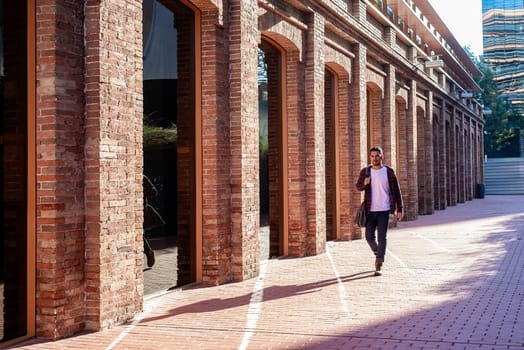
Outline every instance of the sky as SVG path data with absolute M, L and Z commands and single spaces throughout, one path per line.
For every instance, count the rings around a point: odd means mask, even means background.
M 483 46 L 482 45 L 482 0 L 428 0 L 460 44 L 463 46 L 469 46 L 476 56 L 482 55 Z

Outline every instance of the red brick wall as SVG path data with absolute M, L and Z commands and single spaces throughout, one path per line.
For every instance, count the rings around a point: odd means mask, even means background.
M 231 185 L 230 181 L 231 171 L 229 92 L 228 58 L 228 34 L 226 29 L 216 24 L 220 18 L 218 10 L 207 5 L 207 9 L 202 6 L 201 25 L 202 60 L 201 77 L 202 84 L 201 88 L 202 148 L 202 268 L 203 282 L 211 284 L 223 283 L 231 280 L 232 267 L 231 262 L 231 231 L 232 227 L 231 218 Z
M 230 80 L 231 128 L 232 192 L 232 260 L 234 280 L 243 280 L 257 276 L 259 268 L 259 220 L 260 216 L 259 185 L 259 138 L 258 125 L 259 121 L 258 104 L 258 79 L 257 70 L 259 33 L 257 29 L 258 9 L 257 1 L 251 0 L 229 1 L 230 9 L 230 29 L 229 34 L 231 38 L 237 37 L 242 40 L 231 41 L 229 53 L 231 75 Z
M 323 58 L 324 36 L 324 18 L 316 13 L 309 16 L 308 22 L 307 41 L 308 49 L 305 53 L 305 108 L 304 115 L 307 158 L 306 162 L 307 180 L 307 201 L 308 209 L 307 213 L 308 229 L 307 245 L 305 254 L 315 255 L 325 251 L 326 234 L 325 157 L 325 133 L 324 98 L 325 64 Z
M 58 0 L 36 3 L 36 77 L 37 81 L 36 100 L 36 213 L 36 332 L 38 336 L 54 339 L 66 336 L 83 329 L 86 325 L 85 282 L 87 275 L 84 255 L 87 247 L 85 231 L 86 217 L 84 197 L 87 165 L 84 159 L 85 128 L 84 89 L 91 82 L 85 76 L 83 37 L 84 33 L 83 21 L 84 7 L 81 2 Z
M 431 96 L 423 118 L 417 118 L 417 93 L 426 93 L 414 78 L 413 68 L 387 62 L 387 49 L 379 50 L 383 42 L 368 43 L 371 37 L 350 32 L 351 26 L 344 22 L 344 33 L 339 32 L 334 17 L 320 13 L 306 14 L 290 6 L 279 7 L 253 0 L 228 2 L 224 9 L 219 1 L 192 0 L 197 20 L 193 33 L 184 33 L 180 44 L 187 56 L 180 55 L 180 74 L 186 78 L 188 94 L 180 93 L 181 115 L 180 166 L 190 171 L 179 175 L 188 188 L 179 188 L 181 234 L 186 236 L 186 245 L 181 246 L 181 266 L 189 265 L 187 280 L 195 279 L 200 268 L 203 282 L 217 284 L 254 277 L 258 274 L 259 244 L 257 45 L 264 47 L 268 64 L 270 207 L 271 255 L 301 256 L 320 253 L 325 249 L 326 229 L 326 209 L 325 171 L 335 167 L 325 163 L 327 153 L 333 159 L 334 146 L 326 153 L 325 133 L 335 129 L 334 121 L 324 115 L 338 110 L 341 238 L 360 238 L 363 233 L 352 225 L 352 217 L 362 198 L 354 186 L 360 168 L 368 163 L 368 145 L 382 144 L 392 161 L 403 166 L 398 170 L 406 207 L 406 219 L 416 219 L 420 202 L 425 213 L 433 210 L 434 147 L 439 147 L 440 209 L 471 198 L 472 182 L 464 179 L 477 165 L 469 159 L 470 128 L 477 127 L 450 97 L 443 103 L 438 143 L 432 138 Z M 37 257 L 37 331 L 40 336 L 56 339 L 81 330 L 106 328 L 125 321 L 142 309 L 143 288 L 142 257 L 142 2 L 138 0 L 88 1 L 57 0 L 37 3 Z M 326 51 L 330 56 L 333 81 L 337 81 L 338 105 L 324 108 L 325 88 Z M 366 3 L 337 1 L 336 11 L 366 24 Z M 389 44 L 394 43 L 394 31 L 374 22 Z M 482 147 L 482 125 L 470 133 Z M 397 78 L 403 80 L 403 91 L 395 92 Z M 189 64 L 194 56 L 202 59 L 193 66 Z M 193 68 L 201 73 L 192 80 Z M 180 27 L 192 31 L 190 25 Z M 475 172 L 482 178 L 482 169 Z M 201 262 L 195 258 L 201 252 Z
M 326 202 L 326 240 L 332 240 L 337 238 L 336 231 L 336 199 L 338 195 L 337 181 L 335 172 L 336 168 L 336 153 L 338 150 L 335 143 L 337 139 L 335 134 L 338 129 L 336 127 L 336 116 L 337 102 L 335 96 L 338 91 L 335 85 L 338 82 L 333 74 L 327 69 L 325 75 L 324 98 L 325 135 L 325 164 Z
M 297 50 L 286 52 L 285 70 L 286 88 L 286 100 L 285 100 L 287 115 L 282 116 L 287 119 L 287 130 L 283 131 L 287 133 L 287 144 L 288 152 L 287 165 L 285 161 L 283 165 L 288 168 L 288 191 L 287 195 L 289 224 L 288 222 L 288 254 L 291 256 L 306 256 L 308 248 L 307 236 L 308 228 L 308 192 L 307 187 L 308 175 L 306 171 L 307 153 L 306 134 L 304 119 L 304 69 L 303 65 L 299 63 L 299 52 Z
M 142 222 L 143 218 L 142 195 L 142 121 L 143 117 L 142 98 L 142 9 L 140 0 L 117 0 L 109 2 L 87 1 L 85 9 L 86 61 L 85 80 L 86 102 L 85 119 L 85 185 L 86 223 L 85 272 L 86 328 L 91 329 L 107 328 L 130 319 L 142 308 L 143 287 L 142 258 Z
M 351 186 L 351 203 L 350 205 L 353 209 L 350 216 L 353 218 L 363 198 L 363 194 L 357 191 L 354 184 L 359 175 L 360 169 L 369 163 L 368 151 L 368 141 L 367 132 L 368 128 L 367 91 L 367 68 L 366 64 L 367 48 L 364 44 L 359 44 L 354 47 L 355 56 L 350 93 L 351 108 L 350 115 L 350 148 L 352 151 L 349 156 L 349 163 L 354 165 L 350 169 L 350 178 L 353 182 L 353 186 Z M 351 239 L 357 239 L 362 237 L 362 230 L 353 225 L 351 235 Z M 358 8 L 362 11 L 362 5 Z

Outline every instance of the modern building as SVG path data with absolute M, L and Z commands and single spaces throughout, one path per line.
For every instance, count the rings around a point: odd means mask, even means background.
M 169 281 L 162 290 L 190 283 L 219 284 L 257 277 L 261 259 L 277 256 L 300 257 L 325 253 L 326 240 L 362 238 L 352 219 L 362 199 L 354 185 L 360 169 L 368 163 L 368 147 L 379 144 L 400 178 L 408 221 L 475 198 L 476 185 L 483 183 L 483 119 L 481 107 L 471 94 L 480 90 L 474 79 L 480 72 L 426 0 L 229 0 L 48 0 L 0 1 L 1 115 L 0 122 L 1 182 L 0 295 L 0 341 L 2 347 L 29 337 L 59 339 L 83 330 L 101 330 L 127 321 L 142 310 L 144 295 L 156 281 Z M 149 269 L 144 254 L 150 245 L 155 253 L 156 263 Z
M 483 57 L 485 62 L 494 72 L 494 79 L 501 93 L 501 97 L 505 99 L 513 110 L 520 115 L 524 115 L 524 2 L 520 0 L 482 0 L 483 26 Z

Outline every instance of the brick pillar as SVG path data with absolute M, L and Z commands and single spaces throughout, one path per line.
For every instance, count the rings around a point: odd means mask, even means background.
M 354 139 L 350 132 L 352 127 L 350 109 L 350 88 L 348 75 L 338 75 L 338 120 L 339 124 L 338 128 L 339 132 L 338 158 L 339 180 L 339 203 L 340 223 L 339 230 L 340 234 L 339 238 L 345 240 L 350 239 L 352 234 L 353 220 L 353 216 L 350 215 L 352 211 L 351 200 L 355 191 L 353 186 L 357 178 L 353 178 L 354 174 L 354 168 L 358 168 L 358 163 L 352 162 L 352 143 Z
M 235 168 L 231 163 L 230 106 L 229 85 L 238 86 L 238 81 L 230 81 L 228 65 L 229 60 L 227 46 L 228 34 L 223 26 L 217 25 L 221 19 L 219 10 L 214 8 L 201 8 L 201 51 L 203 56 L 201 71 L 201 100 L 202 180 L 202 281 L 207 284 L 220 284 L 232 280 L 231 263 L 232 237 L 231 233 L 232 225 L 231 206 L 233 202 L 231 195 L 231 176 L 239 176 L 238 162 Z M 234 137 L 240 137 L 238 124 L 233 127 L 237 133 Z M 238 201 L 242 199 L 235 196 L 235 204 L 239 207 Z M 241 237 L 241 233 L 237 233 L 236 240 Z M 240 271 L 235 278 L 241 279 Z M 242 244 L 237 241 L 236 248 Z M 237 118 L 236 123 L 241 122 Z
M 450 109 L 449 122 L 449 141 L 448 145 L 449 149 L 449 155 L 448 159 L 449 165 L 449 205 L 454 207 L 457 203 L 457 196 L 458 192 L 457 187 L 457 147 L 456 124 L 456 112 L 454 106 L 448 105 Z
M 366 73 L 367 69 L 366 65 L 367 47 L 363 44 L 359 43 L 354 46 L 355 57 L 354 61 L 351 88 L 351 102 L 350 133 L 350 145 L 351 155 L 350 162 L 351 166 L 350 171 L 350 177 L 353 184 L 351 187 L 351 197 L 350 206 L 352 209 L 350 217 L 353 218 L 363 198 L 363 193 L 356 190 L 355 185 L 361 168 L 368 164 L 369 160 L 367 145 L 368 144 L 367 135 L 367 104 L 366 81 Z M 358 239 L 362 237 L 362 230 L 352 225 L 351 239 Z
M 427 98 L 426 113 L 428 125 L 427 126 L 425 135 L 427 148 L 425 151 L 426 175 L 426 186 L 427 191 L 426 196 L 426 214 L 433 214 L 435 207 L 435 197 L 434 178 L 435 174 L 434 169 L 436 165 L 434 157 L 433 122 L 434 123 L 433 116 L 433 93 L 430 89 L 427 94 Z
M 338 119 L 337 112 L 339 108 L 338 101 L 338 89 L 339 85 L 336 85 L 337 79 L 332 72 L 326 69 L 324 83 L 324 96 L 325 148 L 325 170 L 326 196 L 326 239 L 331 240 L 339 238 L 340 234 L 339 227 L 339 217 L 338 213 L 340 193 L 339 186 L 338 167 L 339 163 L 337 159 L 339 155 L 339 150 L 337 149 L 339 142 L 339 126 L 336 124 Z
M 384 129 L 383 133 L 384 137 L 382 145 L 385 155 L 385 163 L 393 167 L 397 164 L 396 127 L 396 103 L 395 99 L 396 93 L 396 74 L 395 67 L 391 65 L 386 65 L 386 72 L 384 92 L 384 111 L 383 115 L 384 121 Z
M 465 169 L 466 157 L 465 142 L 464 113 L 462 110 L 459 114 L 457 122 L 457 165 L 458 201 L 460 203 L 464 203 L 466 195 L 466 185 L 465 178 L 466 174 Z
M 407 155 L 406 160 L 407 188 L 403 191 L 405 214 L 406 220 L 416 220 L 418 216 L 418 191 L 417 168 L 417 102 L 417 85 L 416 81 L 412 80 L 409 82 L 408 103 L 408 109 L 406 117 L 406 147 Z
M 479 183 L 484 183 L 485 181 L 484 176 L 485 172 L 484 155 L 484 124 L 478 123 L 477 130 L 477 138 L 479 154 Z M 479 115 L 480 120 L 484 120 L 484 115 Z
M 434 176 L 435 198 L 435 209 L 442 210 L 446 208 L 446 171 L 445 132 L 444 110 L 441 101 L 439 107 L 435 112 L 433 120 L 434 138 L 433 142 L 434 146 Z
M 407 98 L 408 100 L 407 90 L 403 90 L 407 92 L 404 94 L 402 102 L 397 104 L 396 113 L 397 113 L 396 132 L 397 158 L 394 164 L 396 173 L 398 178 L 404 201 L 406 201 L 407 191 L 409 182 L 408 175 L 408 168 L 404 165 L 408 164 L 408 154 L 409 156 L 408 148 L 407 125 Z
M 287 174 L 282 174 L 282 194 L 287 197 L 287 206 L 283 202 L 279 214 L 282 218 L 280 222 L 281 226 L 282 255 L 297 256 L 303 256 L 307 254 L 308 234 L 308 202 L 307 183 L 309 175 L 307 171 L 307 152 L 306 133 L 305 110 L 304 67 L 300 62 L 300 54 L 298 50 L 293 49 L 286 52 L 286 60 L 284 64 L 286 71 L 281 73 L 285 76 L 285 96 L 282 100 L 286 112 L 282 116 L 282 125 L 287 124 L 287 127 L 282 126 L 282 132 L 286 134 L 281 146 L 287 149 L 282 151 L 283 161 L 281 166 L 286 168 Z M 286 207 L 289 220 L 285 223 Z M 287 186 L 287 190 L 283 187 Z
M 396 124 L 396 70 L 394 66 L 388 63 L 385 68 L 386 75 L 385 79 L 384 90 L 383 112 L 384 124 L 383 138 L 382 146 L 385 153 L 385 163 L 395 168 L 397 161 L 396 131 L 398 126 Z M 390 47 L 394 47 L 396 44 L 396 31 L 394 27 L 388 27 L 390 26 L 384 28 L 384 32 L 383 37 Z
M 474 123 L 474 138 L 475 152 L 474 154 L 475 162 L 473 167 L 473 171 L 475 179 L 475 194 L 476 192 L 476 185 L 484 183 L 483 173 L 484 165 L 483 142 L 483 129 L 481 124 L 477 120 Z
M 432 120 L 432 92 L 428 91 L 426 95 L 427 97 L 424 102 L 423 109 L 420 106 L 417 118 L 417 159 L 418 197 L 419 215 L 427 215 L 434 212 L 433 185 L 433 161 Z
M 85 308 L 86 328 L 93 330 L 111 327 L 129 320 L 142 309 L 143 290 L 142 255 L 142 222 L 143 218 L 142 195 L 142 128 L 143 118 L 142 95 L 142 2 L 137 0 L 115 0 L 110 2 L 88 1 L 85 6 L 86 100 L 85 147 L 86 239 L 85 262 Z
M 36 295 L 36 336 L 55 340 L 70 335 L 85 328 L 85 316 L 86 306 L 84 285 L 86 276 L 84 259 L 86 245 L 84 192 L 85 194 L 84 131 L 85 123 L 84 94 L 85 84 L 83 16 L 84 3 L 58 0 L 36 5 L 36 21 L 39 34 L 36 43 L 36 78 L 38 82 L 36 89 L 36 228 Z M 16 87 L 20 81 L 10 81 L 11 72 L 7 71 L 4 84 L 6 91 Z M 17 183 L 13 175 L 20 176 L 23 172 L 15 168 L 9 177 L 10 183 Z M 5 18 L 5 25 L 9 27 L 16 17 Z M 17 118 L 6 103 L 4 111 Z M 11 46 L 8 40 L 4 48 L 9 54 Z M 98 289 L 99 281 L 93 280 L 94 289 Z M 8 313 L 10 308 L 7 304 L 4 311 Z M 10 143 L 4 142 L 6 151 Z M 8 235 L 10 230 L 5 230 L 3 234 Z M 73 14 L 62 17 L 62 13 Z M 55 46 L 60 41 L 60 48 Z
M 324 112 L 324 80 L 325 70 L 323 49 L 324 45 L 324 18 L 316 13 L 310 15 L 310 22 L 308 26 L 307 38 L 305 88 L 306 107 L 305 112 L 306 121 L 307 163 L 307 196 L 308 210 L 307 214 L 308 224 L 307 255 L 314 255 L 324 252 L 326 239 L 326 194 L 325 171 L 325 135 Z
M 474 180 L 472 170 L 473 157 L 473 153 L 472 130 L 471 118 L 468 114 L 465 119 L 465 173 L 466 195 L 465 200 L 468 201 L 472 200 L 473 196 L 473 184 Z
M 232 225 L 231 229 L 233 274 L 235 280 L 249 279 L 258 275 L 259 259 L 259 143 L 258 80 L 257 69 L 259 33 L 257 29 L 257 18 L 258 8 L 256 0 L 238 0 L 229 2 L 229 36 L 240 40 L 230 40 L 229 52 L 230 56 L 230 95 L 231 117 L 232 207 Z

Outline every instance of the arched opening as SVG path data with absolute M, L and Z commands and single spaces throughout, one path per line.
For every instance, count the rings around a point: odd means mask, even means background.
M 334 240 L 340 238 L 340 205 L 339 188 L 338 133 L 338 78 L 336 74 L 329 69 L 325 69 L 325 76 L 324 112 L 325 120 L 325 166 L 326 200 L 326 240 Z
M 190 283 L 196 281 L 197 230 L 196 226 L 197 198 L 198 120 L 196 108 L 197 63 L 195 46 L 197 24 L 194 10 L 181 1 L 168 1 L 146 0 L 143 4 L 143 19 L 144 71 L 143 82 L 144 104 L 144 137 L 143 141 L 144 165 L 144 290 L 147 294 Z
M 270 39 L 264 38 L 259 47 L 259 97 L 260 181 L 261 260 L 286 254 L 287 210 L 286 198 L 287 188 L 287 161 L 286 134 L 287 130 L 285 116 L 284 90 L 285 82 L 283 51 Z

